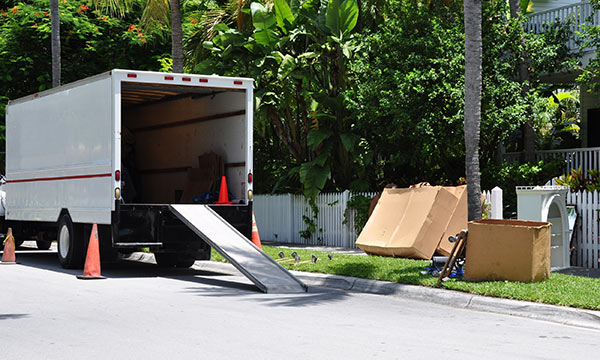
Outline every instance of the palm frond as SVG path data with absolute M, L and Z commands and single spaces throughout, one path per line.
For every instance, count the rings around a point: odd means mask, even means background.
M 117 16 L 122 17 L 131 10 L 132 5 L 135 0 L 90 0 L 94 8 L 103 12 L 108 12 L 112 16 Z
M 170 8 L 168 0 L 147 0 L 147 2 L 142 15 L 141 22 L 144 29 L 157 25 L 163 25 L 170 26 L 171 23 L 170 18 Z

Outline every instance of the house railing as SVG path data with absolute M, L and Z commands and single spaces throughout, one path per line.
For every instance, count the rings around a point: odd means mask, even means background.
M 591 48 L 580 49 L 580 38 L 578 34 L 582 29 L 582 25 L 596 25 L 600 24 L 600 13 L 596 12 L 588 1 L 577 3 L 527 15 L 528 19 L 525 25 L 526 31 L 530 32 L 541 33 L 545 32 L 552 23 L 560 22 L 569 26 L 572 36 L 567 43 L 569 50 L 573 52 L 586 52 L 596 50 Z
M 592 148 L 584 148 L 566 149 L 550 150 L 536 151 L 536 161 L 552 159 L 564 159 L 565 163 L 564 173 L 566 174 L 570 173 L 572 169 L 577 169 L 581 168 L 584 174 L 587 175 L 587 171 L 591 169 L 600 169 L 600 147 L 596 147 Z M 517 161 L 522 153 L 506 153 L 503 158 L 510 163 Z M 557 174 L 558 176 L 562 174 Z

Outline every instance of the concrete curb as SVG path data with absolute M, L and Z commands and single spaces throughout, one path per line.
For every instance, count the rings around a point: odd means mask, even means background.
M 511 315 L 575 326 L 591 328 L 600 330 L 600 311 L 596 311 L 523 301 L 482 296 L 451 290 L 365 279 L 333 275 L 308 273 L 293 271 L 296 276 L 310 286 L 320 286 L 358 292 L 392 296 L 430 302 L 460 308 Z
M 309 286 L 325 287 L 341 290 L 405 298 L 461 308 L 523 317 L 574 326 L 590 328 L 600 330 L 600 311 L 586 310 L 554 305 L 482 296 L 451 290 L 373 280 L 327 274 L 290 271 Z M 232 264 L 209 261 L 198 261 L 192 266 L 196 270 L 209 271 L 232 275 L 242 275 Z M 128 260 L 155 263 L 153 254 L 144 253 L 134 253 L 125 258 Z

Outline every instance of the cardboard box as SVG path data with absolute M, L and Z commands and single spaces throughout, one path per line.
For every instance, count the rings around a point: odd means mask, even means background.
M 457 204 L 458 199 L 452 192 L 445 188 L 438 186 L 424 186 L 420 187 L 404 189 L 385 189 L 366 225 L 356 241 L 356 245 L 364 251 L 370 254 L 423 259 L 431 259 L 446 229 Z
M 542 222 L 518 220 L 493 220 L 489 219 L 469 222 L 466 248 L 465 279 L 475 281 L 489 281 L 502 280 L 526 282 L 533 282 L 542 281 L 550 278 L 550 246 L 551 224 L 547 222 Z
M 467 229 L 468 217 L 467 186 L 463 185 L 464 186 L 450 187 L 443 187 L 454 195 L 456 199 L 456 206 L 452 214 L 447 227 L 436 250 L 437 253 L 445 256 L 449 256 L 454 244 L 449 242 L 448 238 L 459 233 L 463 230 Z

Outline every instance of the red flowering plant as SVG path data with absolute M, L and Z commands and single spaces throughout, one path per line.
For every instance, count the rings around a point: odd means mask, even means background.
M 116 68 L 126 68 L 158 71 L 161 67 L 159 60 L 170 54 L 170 46 L 167 29 L 141 32 L 138 25 L 142 14 L 141 6 L 134 8 L 122 18 L 115 17 L 95 9 L 83 0 L 70 0 L 66 2 L 59 1 L 61 28 L 62 82 L 66 83 Z M 51 84 L 51 48 L 50 44 L 51 30 L 50 12 L 48 0 L 28 0 L 15 7 L 3 8 L 0 4 L 0 52 L 2 59 L 0 63 L 0 125 L 4 120 L 4 105 L 8 99 L 13 99 L 47 89 Z M 0 126 L 0 148 L 2 140 L 2 130 Z

